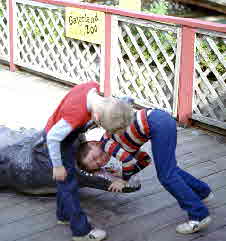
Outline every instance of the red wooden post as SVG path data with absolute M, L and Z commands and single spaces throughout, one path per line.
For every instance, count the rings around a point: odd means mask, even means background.
M 111 94 L 111 72 L 110 74 L 111 68 L 111 14 L 106 14 L 105 17 L 105 71 L 104 88 L 104 96 L 110 96 Z
M 16 69 L 16 67 L 14 63 L 14 24 L 13 7 L 13 0 L 8 0 L 9 14 L 9 30 L 10 46 L 10 71 L 14 72 Z
M 179 94 L 178 115 L 178 119 L 179 123 L 187 125 L 190 123 L 189 121 L 192 116 L 192 106 L 193 90 L 194 72 L 194 68 L 195 46 L 195 29 L 187 27 L 183 26 L 185 27 L 182 27 L 181 52 L 180 62 L 179 83 L 179 91 L 178 96 Z

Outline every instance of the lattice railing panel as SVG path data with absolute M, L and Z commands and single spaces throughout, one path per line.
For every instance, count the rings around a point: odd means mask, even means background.
M 8 26 L 7 11 L 6 0 L 0 0 L 0 59 L 7 60 L 9 61 L 9 33 Z
M 64 28 L 65 24 L 64 13 L 65 15 L 64 8 L 52 7 L 51 6 L 45 7 L 40 7 L 28 5 L 21 3 L 17 3 L 17 21 L 18 25 L 17 30 L 17 45 L 18 49 L 16 57 L 16 64 L 27 67 L 67 80 L 71 81 L 76 84 L 92 80 L 99 81 L 100 79 L 100 66 L 101 50 L 99 45 L 73 39 L 66 38 Z
M 130 95 L 143 105 L 161 108 L 166 110 L 172 113 L 176 109 L 177 101 L 177 75 L 176 71 L 177 55 L 177 40 L 179 32 L 179 29 L 173 26 L 162 24 L 158 24 L 151 22 L 146 22 L 137 20 L 135 21 L 129 21 L 128 19 L 124 21 L 119 21 L 118 42 L 119 42 L 118 61 L 119 68 L 118 75 L 119 95 Z
M 195 65 L 196 73 L 194 85 L 193 111 L 194 115 L 220 122 L 226 124 L 226 38 L 223 34 L 221 35 L 216 33 L 208 34 L 198 33 L 196 36 L 196 60 Z

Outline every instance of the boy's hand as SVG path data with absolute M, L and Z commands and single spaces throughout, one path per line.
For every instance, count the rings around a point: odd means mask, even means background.
M 59 181 L 64 181 L 67 175 L 66 168 L 65 170 L 64 166 L 60 166 L 58 167 L 54 167 L 53 170 L 53 179 Z
M 115 181 L 109 186 L 108 191 L 115 192 L 122 192 L 122 190 L 126 185 L 127 183 L 128 182 L 121 179 L 119 179 Z

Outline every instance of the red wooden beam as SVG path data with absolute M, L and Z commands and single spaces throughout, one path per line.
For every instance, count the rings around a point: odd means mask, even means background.
M 14 17 L 13 4 L 13 0 L 8 0 L 9 8 L 9 30 L 10 46 L 10 71 L 14 72 L 16 69 L 16 67 L 14 63 Z
M 191 28 L 185 27 L 183 27 L 182 30 L 181 50 L 179 80 L 179 90 L 178 97 L 179 95 L 178 114 L 178 119 L 179 123 L 186 125 L 189 125 L 189 122 L 192 116 L 192 106 L 193 90 L 194 72 L 194 68 L 195 46 L 195 30 Z
M 105 71 L 104 88 L 104 96 L 110 96 L 111 94 L 111 72 L 110 74 L 111 68 L 111 16 L 110 14 L 106 14 L 105 17 L 105 54 Z
M 199 28 L 209 30 L 222 32 L 226 33 L 226 29 L 225 24 L 222 24 L 216 23 L 200 20 L 189 18 L 183 18 L 164 15 L 151 14 L 147 13 L 140 12 L 134 11 L 128 11 L 123 9 L 105 6 L 101 5 L 85 3 L 81 3 L 75 2 L 72 0 L 34 0 L 38 2 L 50 4 L 63 6 L 68 7 L 72 7 L 100 11 L 107 13 L 136 18 L 153 21 L 162 22 L 181 25 L 193 28 Z

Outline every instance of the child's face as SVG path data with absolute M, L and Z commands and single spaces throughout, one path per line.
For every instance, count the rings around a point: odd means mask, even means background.
M 98 169 L 106 165 L 110 158 L 109 157 L 105 152 L 103 152 L 100 146 L 91 145 L 91 149 L 86 157 L 83 161 L 83 165 L 87 168 L 88 171 L 93 171 Z

